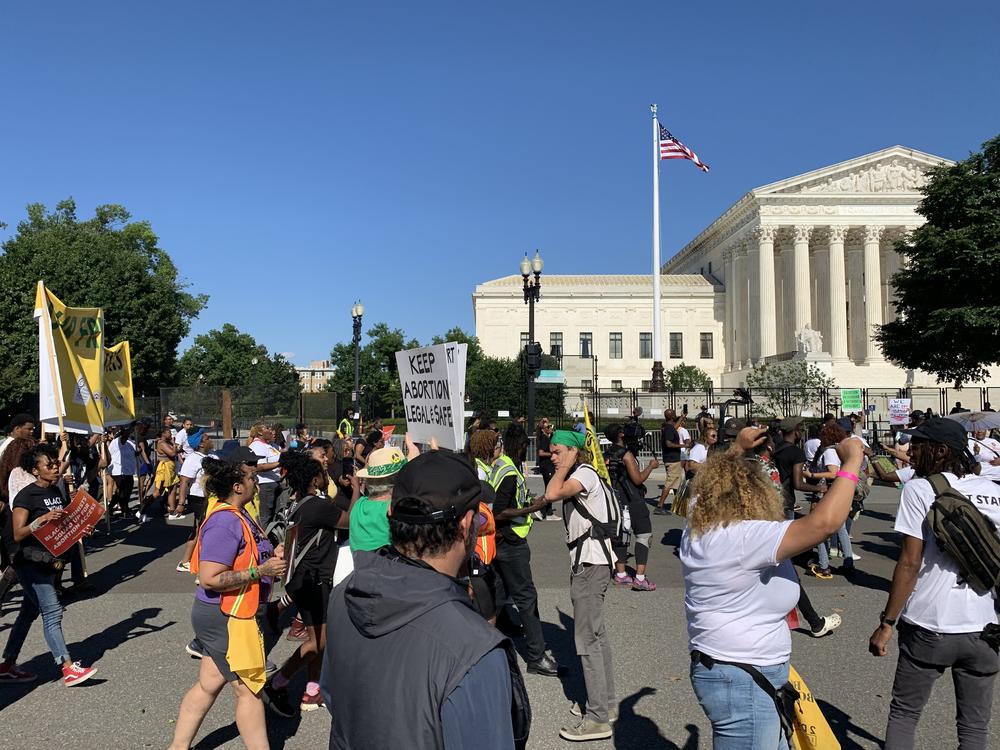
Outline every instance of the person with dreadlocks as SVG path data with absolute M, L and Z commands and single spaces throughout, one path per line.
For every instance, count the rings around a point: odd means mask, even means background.
M 886 732 L 886 750 L 914 748 L 916 726 L 936 680 L 949 668 L 955 685 L 958 743 L 962 750 L 984 750 L 990 745 L 988 733 L 996 676 L 1000 668 L 997 650 L 984 638 L 996 625 L 995 592 L 978 593 L 961 575 L 955 561 L 939 547 L 926 519 L 937 497 L 950 488 L 962 494 L 995 525 L 1000 527 L 1000 487 L 976 474 L 976 460 L 968 451 L 965 430 L 956 420 L 933 417 L 903 432 L 911 437 L 909 457 L 917 477 L 904 484 L 894 529 L 902 534 L 902 550 L 893 575 L 889 597 L 868 648 L 875 657 L 885 657 L 894 628 L 899 630 L 899 651 Z

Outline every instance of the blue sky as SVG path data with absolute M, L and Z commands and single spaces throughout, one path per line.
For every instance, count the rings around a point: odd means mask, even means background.
M 230 321 L 274 351 L 293 353 L 296 363 L 326 356 L 334 342 L 350 339 L 350 306 L 356 297 L 366 305 L 366 322 L 385 321 L 424 341 L 456 324 L 472 330 L 472 288 L 483 280 L 513 273 L 525 251 L 540 248 L 549 274 L 650 272 L 651 181 L 649 103 L 659 102 L 662 122 L 713 168 L 707 176 L 682 160 L 662 163 L 663 255 L 668 258 L 749 189 L 897 143 L 957 159 L 1000 131 L 1000 11 L 986 3 L 878 2 L 547 2 L 467 3 L 56 2 L 5 4 L 0 32 L 0 216 L 9 238 L 27 203 L 74 197 L 84 218 L 100 203 L 120 203 L 151 223 L 194 291 L 210 295 L 210 304 L 194 324 L 194 335 Z

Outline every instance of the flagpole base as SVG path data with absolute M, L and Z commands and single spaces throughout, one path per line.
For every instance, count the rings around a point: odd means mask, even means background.
M 652 368 L 652 378 L 650 384 L 650 392 L 662 392 L 666 391 L 666 387 L 664 375 L 664 368 L 662 362 L 658 361 L 654 361 Z

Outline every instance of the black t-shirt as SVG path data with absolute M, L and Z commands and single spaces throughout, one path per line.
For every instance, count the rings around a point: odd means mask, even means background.
M 537 437 L 537 451 L 551 452 L 551 437 L 540 431 Z M 539 458 L 538 463 L 539 468 L 544 471 L 549 470 L 554 470 L 554 465 L 550 457 Z
M 300 554 L 304 546 L 310 543 L 315 534 L 321 530 L 322 534 L 318 542 L 311 547 L 293 572 L 290 588 L 294 589 L 300 587 L 305 580 L 328 580 L 332 579 L 338 549 L 337 538 L 337 523 L 341 520 L 342 511 L 334 501 L 327 498 L 314 496 L 303 501 L 292 514 L 292 521 L 298 526 L 295 555 Z
M 804 451 L 797 445 L 784 442 L 779 444 L 772 455 L 772 459 L 779 473 L 780 478 L 783 483 L 792 480 L 794 468 L 795 464 L 805 464 L 807 460 Z
M 679 435 L 677 430 L 673 423 L 668 422 L 664 422 L 661 427 L 661 441 L 663 460 L 664 463 L 675 463 L 680 461 L 680 448 L 673 448 L 667 447 L 667 443 L 680 443 Z
M 517 477 L 513 473 L 502 480 L 496 491 L 496 497 L 493 504 L 493 511 L 497 531 L 502 542 L 514 545 L 526 543 L 526 539 L 522 538 L 515 533 L 511 527 L 511 520 L 500 521 L 497 517 L 502 511 L 509 509 L 516 509 Z
M 30 523 L 53 510 L 63 509 L 68 504 L 58 486 L 54 485 L 43 487 L 33 483 L 22 489 L 16 496 L 12 504 L 12 509 L 23 508 L 28 511 L 27 523 Z M 21 547 L 28 546 L 43 547 L 34 535 L 30 534 L 18 543 Z M 12 521 L 8 526 L 10 530 L 10 538 L 5 540 L 10 549 L 16 546 L 13 541 Z

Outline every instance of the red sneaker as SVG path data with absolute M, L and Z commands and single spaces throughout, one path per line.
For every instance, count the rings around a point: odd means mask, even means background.
M 81 666 L 79 662 L 74 662 L 71 667 L 64 666 L 62 670 L 63 674 L 63 682 L 68 687 L 74 686 L 85 681 L 94 675 L 97 670 L 93 667 L 85 668 Z
M 300 710 L 304 712 L 312 711 L 324 706 L 324 705 L 321 693 L 317 693 L 316 695 L 311 695 L 307 693 L 303 693 L 300 705 Z
M 287 640 L 307 641 L 309 637 L 304 624 L 300 617 L 296 616 L 293 620 L 286 636 Z
M 0 683 L 13 684 L 27 683 L 35 681 L 37 678 L 36 674 L 21 670 L 12 662 L 2 662 L 0 665 Z

